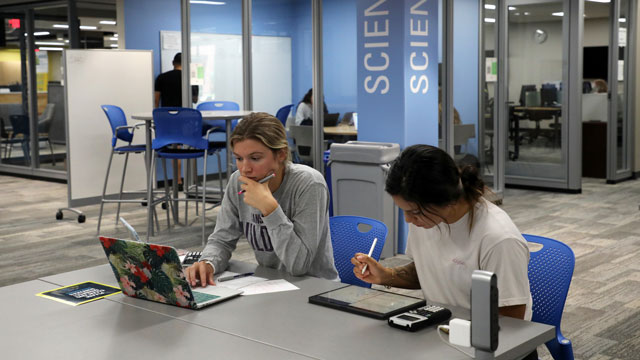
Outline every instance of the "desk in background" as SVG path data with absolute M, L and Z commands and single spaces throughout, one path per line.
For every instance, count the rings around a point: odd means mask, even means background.
M 392 359 L 400 357 L 404 359 L 469 359 L 442 342 L 433 328 L 411 333 L 389 327 L 386 322 L 307 303 L 309 296 L 344 286 L 342 283 L 310 277 L 294 277 L 279 271 L 232 260 L 230 270 L 237 272 L 255 271 L 256 275 L 270 279 L 285 278 L 301 290 L 259 295 L 243 296 L 200 310 L 190 310 L 128 297 L 120 294 L 94 302 L 74 307 L 37 297 L 33 294 L 60 286 L 89 280 L 115 285 L 115 280 L 109 264 L 57 275 L 0 289 L 0 297 L 4 305 L 0 311 L 0 316 L 11 325 L 0 330 L 0 335 L 6 344 L 3 350 L 20 358 L 32 358 L 47 354 L 64 353 L 67 359 L 84 358 L 88 354 L 97 359 L 113 358 L 116 353 L 135 358 L 173 354 L 215 355 L 224 358 L 309 358 L 338 359 L 347 358 Z M 500 343 L 495 359 L 515 359 L 530 352 L 536 347 L 553 338 L 555 333 L 553 326 L 500 317 Z M 468 311 L 453 309 L 454 317 L 468 317 Z
M 540 122 L 544 120 L 553 120 L 552 128 L 553 134 L 553 141 L 555 146 L 560 147 L 560 130 L 561 130 L 559 121 L 562 111 L 562 107 L 537 107 L 515 106 L 510 106 L 509 113 L 509 132 L 514 144 L 514 151 L 509 155 L 510 159 L 514 161 L 518 159 L 519 155 L 520 141 L 520 120 L 526 120 L 535 121 L 536 125 L 535 129 L 532 129 L 530 136 L 534 139 L 541 134 Z

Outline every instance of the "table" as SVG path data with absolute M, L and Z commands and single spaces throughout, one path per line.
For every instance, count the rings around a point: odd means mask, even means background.
M 294 277 L 276 270 L 231 260 L 230 270 L 237 272 L 255 271 L 256 275 L 271 279 L 284 278 L 301 289 L 293 291 L 240 297 L 197 311 L 132 298 L 119 294 L 96 302 L 74 307 L 33 296 L 37 292 L 89 280 L 115 285 L 115 280 L 109 264 L 47 277 L 34 281 L 0 289 L 0 297 L 5 305 L 0 311 L 2 318 L 20 326 L 4 327 L 0 334 L 7 343 L 9 355 L 19 350 L 35 351 L 34 337 L 41 348 L 74 348 L 72 344 L 99 343 L 100 338 L 126 349 L 132 358 L 167 348 L 167 344 L 174 344 L 183 349 L 191 349 L 193 334 L 200 334 L 196 339 L 200 347 L 212 350 L 220 346 L 221 355 L 240 345 L 237 351 L 267 358 L 283 350 L 282 358 L 310 358 L 329 359 L 352 358 L 379 359 L 469 359 L 440 341 L 434 328 L 411 333 L 389 327 L 386 322 L 307 303 L 309 296 L 341 287 L 341 283 L 310 277 Z M 495 359 L 516 359 L 556 336 L 554 327 L 505 317 L 500 317 L 500 342 Z M 137 341 L 145 346 L 128 346 L 132 343 L 119 332 L 138 336 Z M 114 350 L 92 352 L 92 357 L 103 358 L 112 357 Z M 452 308 L 455 317 L 468 318 L 468 311 Z M 55 330 L 51 336 L 44 336 L 50 330 Z M 230 358 L 251 358 L 248 356 L 234 356 Z M 162 335 L 162 329 L 171 333 Z M 116 340 L 125 341 L 121 345 Z
M 322 129 L 324 129 L 324 133 L 328 135 L 336 135 L 353 136 L 357 136 L 357 129 L 352 125 L 340 125 L 338 126 L 327 126 Z
M 203 120 L 225 120 L 226 153 L 227 175 L 228 180 L 231 174 L 231 170 L 233 166 L 231 159 L 229 136 L 231 133 L 231 124 L 232 120 L 245 117 L 252 113 L 252 111 L 241 110 L 235 111 L 219 110 L 221 111 L 201 111 Z M 151 156 L 152 152 L 151 145 L 151 123 L 153 119 L 153 112 L 143 112 L 132 114 L 131 118 L 137 120 L 141 120 L 145 121 L 146 133 L 146 153 L 147 185 L 152 175 L 150 171 L 151 167 Z M 153 223 L 152 218 L 153 212 L 152 199 L 152 187 L 148 186 L 147 190 L 148 208 L 147 221 L 148 219 L 147 234 L 147 243 L 153 231 Z M 174 179 L 178 178 L 177 170 L 176 166 L 173 166 Z M 176 195 L 177 187 L 174 187 L 174 196 L 178 196 Z M 174 209 L 176 209 L 177 204 L 174 204 Z

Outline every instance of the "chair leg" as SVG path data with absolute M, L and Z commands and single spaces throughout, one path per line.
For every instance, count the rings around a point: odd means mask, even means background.
M 189 180 L 188 182 L 189 177 L 190 167 L 191 160 L 188 159 L 185 161 L 186 165 L 186 169 L 185 180 L 183 184 L 183 194 L 186 200 L 187 198 L 188 200 L 188 188 Z M 188 207 L 189 201 L 185 201 L 185 207 L 184 205 L 185 211 L 185 227 L 188 223 Z
M 51 155 L 52 159 L 52 166 L 54 166 L 56 165 L 55 161 L 55 157 L 51 141 L 49 140 L 51 139 L 47 139 L 47 141 L 49 145 Z
M 119 200 L 122 200 L 123 188 L 127 167 L 129 154 L 128 151 L 125 155 L 125 160 L 123 170 L 120 187 L 119 192 Z M 116 220 L 115 224 L 117 227 L 119 220 L 119 216 L 121 208 L 121 202 L 118 202 L 117 209 Z
M 168 176 L 167 171 L 167 163 L 166 159 L 162 158 L 162 163 L 164 180 L 165 196 L 167 197 L 167 201 L 171 203 L 173 206 L 173 199 L 169 194 Z M 178 223 L 178 216 L 177 216 L 175 208 L 171 206 L 172 210 L 172 214 L 174 219 L 174 224 Z
M 202 209 L 201 213 L 202 229 L 202 245 L 205 246 L 205 223 L 206 201 L 206 186 L 207 170 L 208 150 L 205 150 L 204 160 L 203 167 L 203 172 L 202 195 Z
M 108 182 L 108 178 L 112 161 L 114 150 L 112 149 L 109 160 L 103 188 L 101 203 L 97 228 L 97 233 L 99 236 L 101 224 L 101 219 L 103 212 L 105 193 L 106 195 L 106 190 Z
M 151 196 L 147 200 L 147 243 L 150 235 L 153 235 L 153 224 L 151 224 L 152 220 L 152 209 L 153 189 L 152 184 L 153 186 L 153 180 L 154 176 L 153 176 L 155 169 L 154 162 L 155 158 L 155 154 L 153 151 L 151 155 L 150 171 L 150 175 L 148 181 L 148 189 L 151 189 Z
M 223 175 L 223 173 L 221 165 L 221 158 L 220 151 L 216 151 L 217 160 L 218 164 L 218 172 L 220 191 L 220 202 L 221 202 L 224 195 L 224 190 L 222 177 Z

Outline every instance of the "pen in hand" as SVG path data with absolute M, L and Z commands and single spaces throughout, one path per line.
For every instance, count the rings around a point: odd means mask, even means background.
M 217 279 L 218 282 L 222 282 L 236 279 L 244 277 L 252 276 L 254 273 L 252 272 L 248 272 L 250 273 L 245 273 L 229 276 L 221 277 Z
M 274 177 L 275 177 L 275 173 L 273 173 L 267 176 L 262 179 L 259 180 L 258 183 L 262 184 L 268 181 Z M 238 192 L 239 195 L 243 194 L 247 190 L 242 190 Z
M 373 243 L 368 254 L 368 255 L 370 258 L 373 252 L 377 242 L 377 238 L 374 238 Z M 364 274 L 367 268 L 367 264 L 366 263 L 362 270 L 361 274 Z

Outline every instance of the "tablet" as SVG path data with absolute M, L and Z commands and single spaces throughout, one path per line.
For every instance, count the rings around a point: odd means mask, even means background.
M 425 300 L 418 298 L 395 293 L 352 285 L 347 286 L 309 297 L 309 303 L 321 305 L 337 309 L 378 319 L 386 319 L 390 317 L 424 305 L 426 304 Z

